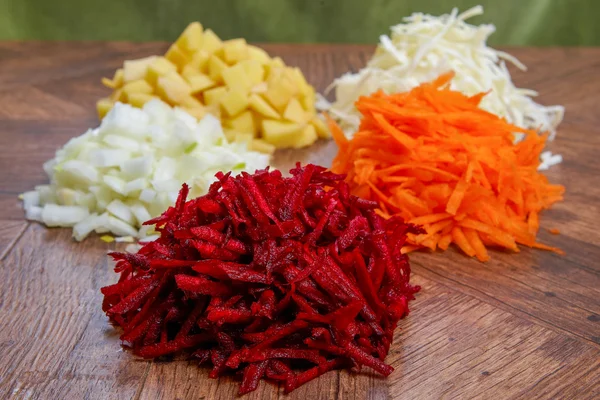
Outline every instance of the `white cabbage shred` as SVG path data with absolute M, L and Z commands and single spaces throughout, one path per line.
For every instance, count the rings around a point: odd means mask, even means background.
M 405 92 L 424 82 L 432 81 L 440 75 L 451 70 L 455 72 L 455 77 L 452 81 L 451 88 L 469 95 L 490 91 L 483 99 L 481 108 L 502 117 L 518 126 L 550 133 L 550 141 L 556 134 L 556 128 L 563 119 L 564 106 L 543 106 L 531 99 L 538 94 L 533 90 L 516 88 L 506 66 L 506 61 L 523 70 L 525 66 L 510 54 L 488 47 L 485 42 L 495 30 L 494 25 L 486 24 L 475 26 L 464 21 L 483 12 L 482 6 L 476 6 L 461 14 L 455 8 L 451 14 L 438 17 L 417 13 L 405 18 L 403 23 L 392 27 L 390 36 L 382 35 L 377 50 L 365 68 L 354 74 L 348 73 L 336 79 L 327 91 L 335 88 L 336 101 L 331 104 L 322 98 L 318 105 L 321 109 L 327 110 L 349 137 L 356 132 L 360 122 L 360 114 L 353 105 L 359 96 L 368 95 L 380 89 L 387 93 Z
M 75 240 L 82 240 L 91 232 L 110 233 L 123 238 L 119 241 L 130 241 L 134 238 L 155 238 L 152 228 L 140 225 L 147 220 L 158 215 L 174 203 L 183 182 L 190 184 L 190 198 L 205 194 L 217 171 L 232 171 L 236 173 L 264 168 L 270 163 L 267 155 L 248 150 L 246 143 L 230 143 L 226 140 L 219 120 L 209 114 L 199 122 L 187 113 L 154 99 L 140 109 L 118 102 L 103 120 L 100 126 L 72 139 L 62 148 L 57 151 L 55 157 L 43 165 L 50 182 L 22 195 L 27 218 L 51 226 L 72 227 Z
M 558 154 L 553 154 L 549 151 L 545 151 L 540 154 L 540 164 L 538 168 L 538 170 L 547 170 L 551 167 L 555 165 L 560 164 L 563 160 L 562 156 Z

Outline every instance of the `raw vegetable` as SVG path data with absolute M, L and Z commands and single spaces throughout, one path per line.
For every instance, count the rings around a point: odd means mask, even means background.
M 562 161 L 562 156 L 558 154 L 553 154 L 549 151 L 545 151 L 541 153 L 540 158 L 540 164 L 538 168 L 538 170 L 546 170 L 553 166 L 561 163 Z
M 117 70 L 113 79 L 104 78 L 102 83 L 114 91 L 110 96 L 97 102 L 98 113 L 101 119 L 116 101 L 120 101 L 139 107 L 154 98 L 159 98 L 173 106 L 178 106 L 198 119 L 203 117 L 207 112 L 221 118 L 228 140 L 249 141 L 251 149 L 269 153 L 280 147 L 305 147 L 315 142 L 318 137 L 326 138 L 330 137 L 325 123 L 315 113 L 315 89 L 309 85 L 300 69 L 286 66 L 279 57 L 271 58 L 264 50 L 246 43 L 244 39 L 221 40 L 210 30 L 203 30 L 201 23 L 192 22 L 163 56 L 154 56 L 136 60 L 125 61 L 123 68 Z
M 153 100 L 140 109 L 118 102 L 99 127 L 71 140 L 57 152 L 55 158 L 45 163 L 44 167 L 51 184 L 39 186 L 22 196 L 27 219 L 43 222 L 47 226 L 73 227 L 73 235 L 76 240 L 83 240 L 90 232 L 109 233 L 119 236 L 144 237 L 149 233 L 149 227 L 140 228 L 143 222 L 157 215 L 174 202 L 179 188 L 184 181 L 190 183 L 192 195 L 204 194 L 218 170 L 254 170 L 268 165 L 268 156 L 257 152 L 249 151 L 245 143 L 228 143 L 217 118 L 206 115 L 200 122 L 179 109 L 174 109 L 158 100 Z
M 533 101 L 532 97 L 538 95 L 534 90 L 516 88 L 505 65 L 506 61 L 523 70 L 527 68 L 510 54 L 487 47 L 486 40 L 496 30 L 493 25 L 474 26 L 464 21 L 483 12 L 483 7 L 476 6 L 461 14 L 455 8 L 451 14 L 438 17 L 416 13 L 404 19 L 404 23 L 391 27 L 391 36 L 382 35 L 377 50 L 365 68 L 354 74 L 348 73 L 335 80 L 332 85 L 336 94 L 336 100 L 332 105 L 324 101 L 319 102 L 338 122 L 348 136 L 357 131 L 361 117 L 354 104 L 359 97 L 373 93 L 380 89 L 389 94 L 408 91 L 421 83 L 428 82 L 451 70 L 457 75 L 451 84 L 451 88 L 469 95 L 485 92 L 489 92 L 480 103 L 481 108 L 497 115 L 522 128 L 537 129 L 541 132 L 550 132 L 550 141 L 554 138 L 558 124 L 562 121 L 564 110 L 563 106 L 543 106 Z M 523 137 L 516 131 L 517 138 Z
M 175 205 L 150 223 L 155 224 L 161 236 L 139 250 L 138 254 L 114 253 L 119 282 L 101 289 L 104 296 L 103 309 L 115 324 L 124 329 L 120 339 L 136 354 L 146 358 L 162 357 L 184 351 L 212 367 L 210 378 L 240 372 L 242 377 L 240 394 L 255 390 L 262 378 L 281 383 L 287 393 L 332 369 L 368 367 L 387 377 L 394 369 L 384 361 L 392 343 L 397 322 L 408 314 L 408 304 L 419 287 L 409 285 L 410 269 L 407 256 L 400 253 L 408 232 L 417 232 L 415 228 L 395 218 L 384 220 L 374 212 L 375 203 L 352 196 L 342 176 L 310 164 L 290 171 L 292 176 L 283 178 L 279 171 L 264 170 L 236 176 L 220 173 L 206 195 L 186 202 L 188 187 L 184 186 Z
M 520 128 L 478 107 L 485 93 L 481 93 L 471 97 L 448 89 L 453 74 L 446 74 L 433 82 L 419 86 L 406 93 L 391 95 L 378 92 L 368 97 L 361 97 L 356 105 L 363 117 L 358 131 L 350 141 L 332 120 L 331 127 L 333 135 L 339 146 L 339 152 L 333 163 L 332 171 L 345 174 L 354 194 L 379 202 L 378 213 L 386 218 L 399 216 L 411 223 L 424 226 L 426 234 L 409 234 L 407 251 L 425 247 L 433 250 L 446 248 L 453 242 L 465 253 L 485 262 L 489 257 L 485 247 L 498 246 L 517 252 L 519 244 L 559 251 L 536 242 L 540 212 L 563 198 L 564 186 L 549 184 L 547 178 L 537 171 L 540 154 L 545 144 L 546 135 L 538 135 L 536 131 Z M 516 145 L 513 141 L 513 131 L 524 134 L 524 139 Z

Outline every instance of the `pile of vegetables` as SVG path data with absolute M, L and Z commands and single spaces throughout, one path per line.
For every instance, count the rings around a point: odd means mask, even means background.
M 72 227 L 75 240 L 82 240 L 91 232 L 112 234 L 123 237 L 147 237 L 150 227 L 141 227 L 143 222 L 158 215 L 175 202 L 181 183 L 189 182 L 193 196 L 204 194 L 218 171 L 252 171 L 268 166 L 268 155 L 248 150 L 245 142 L 229 143 L 223 133 L 219 120 L 208 114 L 200 122 L 180 109 L 173 108 L 158 100 L 153 100 L 140 109 L 118 102 L 104 119 L 99 127 L 71 140 L 43 165 L 51 184 L 38 186 L 34 190 L 23 195 L 27 219 L 39 221 L 50 227 Z
M 356 132 L 360 123 L 360 115 L 354 104 L 358 98 L 382 90 L 389 94 L 405 92 L 423 83 L 431 81 L 444 73 L 451 71 L 457 74 L 450 87 L 467 95 L 475 95 L 482 92 L 490 92 L 481 100 L 480 107 L 503 118 L 510 123 L 522 128 L 534 129 L 550 133 L 550 139 L 554 138 L 558 124 L 562 121 L 564 110 L 562 106 L 543 106 L 533 101 L 532 97 L 538 95 L 534 90 L 516 88 L 505 64 L 506 60 L 522 70 L 527 68 L 510 54 L 487 47 L 486 40 L 496 30 L 493 25 L 473 26 L 464 21 L 483 12 L 483 8 L 477 5 L 461 14 L 455 8 L 450 14 L 437 17 L 416 13 L 404 19 L 404 23 L 391 27 L 391 36 L 382 35 L 376 51 L 365 67 L 356 74 L 348 73 L 335 80 L 330 87 L 335 88 L 336 100 L 332 105 L 322 101 L 323 106 L 340 125 L 348 137 Z M 515 131 L 517 140 L 523 136 Z
M 449 88 L 453 74 L 446 74 L 431 83 L 423 84 L 406 93 L 387 95 L 380 91 L 368 97 L 361 97 L 355 105 L 363 116 L 358 130 L 349 141 L 339 127 L 332 122 L 331 129 L 340 150 L 333 163 L 332 170 L 337 173 L 346 173 L 353 194 L 379 202 L 378 214 L 386 218 L 400 217 L 413 224 L 422 225 L 426 232 L 419 234 L 410 234 L 405 252 L 418 248 L 445 249 L 453 242 L 468 256 L 476 256 L 481 262 L 490 259 L 485 246 L 498 246 L 517 252 L 517 244 L 558 251 L 537 242 L 536 235 L 539 228 L 539 213 L 563 198 L 564 186 L 549 184 L 545 176 L 538 172 L 539 160 L 547 135 L 513 125 L 501 118 L 480 108 L 479 104 L 488 94 L 482 93 L 470 97 Z M 522 133 L 523 140 L 515 144 L 513 140 L 513 132 Z
M 123 68 L 117 70 L 113 79 L 103 79 L 104 84 L 114 90 L 110 97 L 100 100 L 96 105 L 101 119 L 118 101 L 141 107 L 150 100 L 159 98 L 171 105 L 180 107 L 193 116 L 201 118 L 208 112 L 221 119 L 228 139 L 242 138 L 250 143 L 251 149 L 271 153 L 277 148 L 293 147 L 298 148 L 313 144 L 319 138 L 330 138 L 326 124 L 315 113 L 315 89 L 309 85 L 300 69 L 287 67 L 279 57 L 271 58 L 264 50 L 246 43 L 245 39 L 220 40 L 211 29 L 203 30 L 201 23 L 195 22 L 189 25 L 164 56 L 152 56 L 141 59 L 125 61 Z
M 104 296 L 103 309 L 115 324 L 123 328 L 122 340 L 136 354 L 146 358 L 157 358 L 186 350 L 204 364 L 212 365 L 211 378 L 233 373 L 241 375 L 240 395 L 255 390 L 261 378 L 280 383 L 288 392 L 330 370 L 366 366 L 385 376 L 394 370 L 385 362 L 398 321 L 408 314 L 408 305 L 419 288 L 409 284 L 410 269 L 407 256 L 400 253 L 408 232 L 419 233 L 416 229 L 396 218 L 384 220 L 373 211 L 378 204 L 352 196 L 343 177 L 311 164 L 291 170 L 291 177 L 283 177 L 279 171 L 260 170 L 251 175 L 246 173 L 236 176 L 220 173 L 206 195 L 186 202 L 188 187 L 184 186 L 175 205 L 146 224 L 156 224 L 160 237 L 144 246 L 137 254 L 112 253 L 120 278 L 118 283 L 102 288 Z
M 471 26 L 464 21 L 483 12 L 479 6 L 459 15 L 457 11 L 438 17 L 414 13 L 384 37 L 366 68 L 353 75 L 349 73 L 335 80 L 336 102 L 321 104 L 333 118 L 328 126 L 315 112 L 315 91 L 301 72 L 240 39 L 223 41 L 196 22 L 189 25 L 165 55 L 125 61 L 112 78 L 102 81 L 113 93 L 96 104 L 101 126 L 71 140 L 43 167 L 51 182 L 22 195 L 27 218 L 51 226 L 72 227 L 75 240 L 82 240 L 91 233 L 119 235 L 121 240 L 146 239 L 132 251 L 112 253 L 119 282 L 102 288 L 104 312 L 122 331 L 121 340 L 134 354 L 151 359 L 185 353 L 212 367 L 211 379 L 232 373 L 241 378 L 240 395 L 255 390 L 261 379 L 283 384 L 286 393 L 331 370 L 369 368 L 386 377 L 394 370 L 385 362 L 398 322 L 409 313 L 408 304 L 420 288 L 410 284 L 409 252 L 422 248 L 445 250 L 453 243 L 467 255 L 486 262 L 490 246 L 519 252 L 518 244 L 560 252 L 536 241 L 540 213 L 562 199 L 564 187 L 552 184 L 537 171 L 561 162 L 561 156 L 542 151 L 548 137 L 552 139 L 565 111 L 561 106 L 544 107 L 532 101 L 533 91 L 514 87 L 504 61 L 526 69 L 514 56 L 486 47 L 493 25 Z M 340 148 L 330 170 L 310 164 L 292 169 L 289 178 L 268 167 L 270 154 L 277 148 L 301 148 L 331 134 Z

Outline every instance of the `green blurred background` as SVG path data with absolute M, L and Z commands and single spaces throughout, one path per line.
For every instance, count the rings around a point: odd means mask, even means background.
M 436 15 L 450 12 L 454 6 L 461 11 L 481 3 L 485 8 L 485 16 L 472 19 L 473 23 L 490 22 L 496 24 L 497 30 L 490 43 L 506 45 L 600 45 L 600 0 L 0 0 L 0 39 L 83 40 L 131 40 L 135 41 L 174 40 L 189 22 L 197 20 L 223 38 L 244 37 L 253 42 L 284 42 L 375 43 L 380 34 L 388 32 L 389 26 L 400 22 L 403 16 L 419 11 Z

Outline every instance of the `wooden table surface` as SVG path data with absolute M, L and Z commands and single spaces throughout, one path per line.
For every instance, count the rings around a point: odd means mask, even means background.
M 567 112 L 556 141 L 548 147 L 564 156 L 564 162 L 548 171 L 549 180 L 567 186 L 566 200 L 542 215 L 540 240 L 566 250 L 566 256 L 524 248 L 519 254 L 492 252 L 492 261 L 483 264 L 452 251 L 434 254 L 420 253 L 412 255 L 413 282 L 422 286 L 409 317 L 402 321 L 387 360 L 396 370 L 387 380 L 370 374 L 356 375 L 346 372 L 331 372 L 284 397 L 282 389 L 264 381 L 247 399 L 277 398 L 312 399 L 421 399 L 460 398 L 503 399 L 507 398 L 584 399 L 600 398 L 600 119 L 600 49 L 511 49 L 531 70 L 514 75 L 517 84 L 539 90 L 542 104 L 565 104 Z M 101 310 L 100 287 L 117 281 L 105 252 L 113 248 L 94 237 L 76 244 L 67 229 L 50 229 L 24 221 L 17 195 L 47 181 L 41 166 L 67 140 L 98 124 L 94 103 L 108 92 L 99 83 L 101 76 L 109 76 L 126 59 L 164 52 L 166 44 L 96 43 L 0 43 L 0 399 L 233 399 L 239 386 L 230 377 L 212 381 L 194 362 L 144 362 L 121 350 L 118 335 Z M 339 74 L 362 67 L 373 48 L 362 46 L 300 46 L 268 45 L 267 50 L 300 67 L 318 90 L 322 90 Z M 287 167 L 296 159 L 329 165 L 335 152 L 334 143 L 321 143 L 309 150 L 277 153 L 274 166 Z M 546 228 L 560 228 L 561 236 L 548 234 Z

